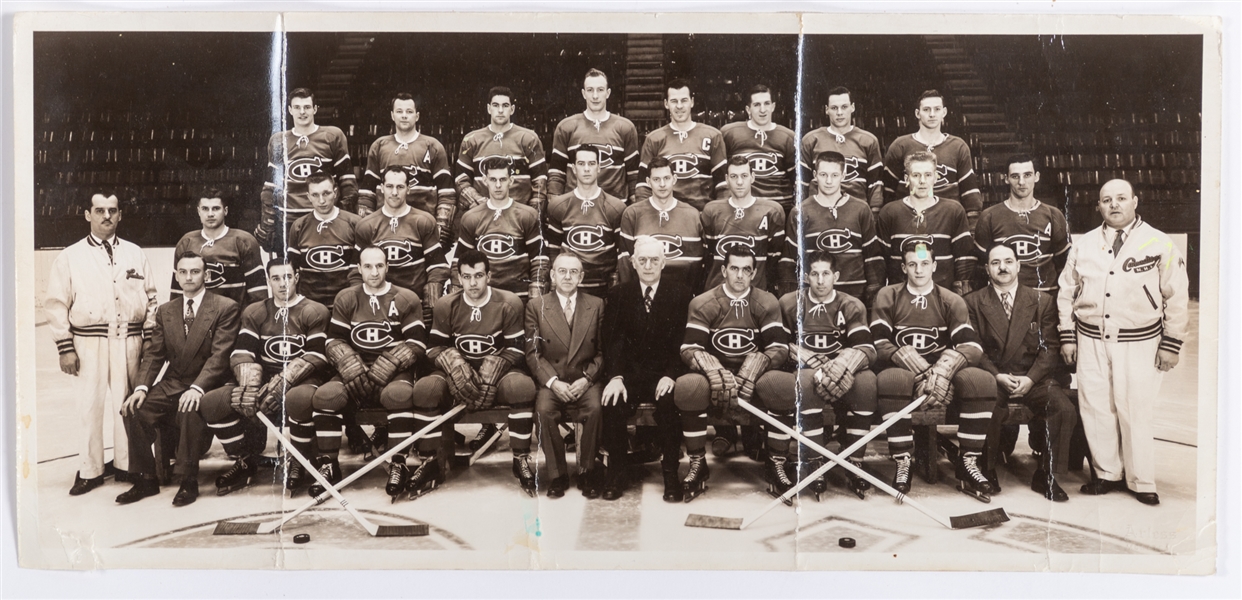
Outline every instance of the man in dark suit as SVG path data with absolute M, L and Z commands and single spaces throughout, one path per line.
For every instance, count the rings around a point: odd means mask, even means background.
M 556 424 L 562 417 L 584 424 L 580 444 L 580 479 L 583 495 L 589 499 L 599 497 L 599 481 L 595 461 L 601 428 L 601 376 L 603 361 L 601 328 L 604 309 L 602 299 L 578 291 L 584 275 L 582 260 L 569 250 L 557 256 L 552 268 L 553 291 L 530 301 L 526 306 L 525 319 L 527 363 L 539 387 L 535 401 L 540 443 L 545 449 L 546 467 L 551 479 L 547 494 L 551 498 L 563 497 L 569 482 L 565 457 L 565 444 Z
M 999 401 L 993 410 L 987 445 L 990 455 L 995 459 L 1000 429 L 1008 413 L 1007 404 L 1014 400 L 1026 405 L 1046 422 L 1046 446 L 1032 449 L 1037 453 L 1037 465 L 1030 487 L 1052 501 L 1068 501 L 1068 497 L 1054 478 L 1067 472 L 1070 441 L 1077 419 L 1076 412 L 1055 378 L 1059 360 L 1059 343 L 1055 298 L 1020 284 L 1017 279 L 1020 265 L 1013 248 L 997 243 L 989 250 L 985 266 L 991 285 L 965 296 L 971 322 L 985 351 L 980 366 L 996 377 Z
M 229 376 L 229 356 L 238 332 L 241 309 L 233 300 L 206 291 L 204 285 L 205 261 L 192 251 L 177 257 L 176 276 L 183 292 L 182 296 L 160 306 L 157 310 L 150 348 L 145 352 L 137 376 L 138 385 L 122 406 L 130 453 L 129 473 L 134 486 L 117 497 L 117 503 L 128 504 L 159 493 L 152 446 L 157 429 L 168 435 L 179 436 L 176 454 L 176 473 L 181 476 L 181 485 L 173 501 L 174 507 L 193 503 L 198 496 L 197 475 L 205 435 L 209 435 L 206 423 L 198 410 L 204 391 L 222 386 Z M 162 380 L 155 382 L 166 361 L 168 366 Z
M 676 379 L 687 372 L 679 353 L 692 294 L 685 284 L 674 279 L 662 280 L 661 275 L 665 264 L 664 245 L 654 237 L 643 235 L 635 239 L 631 260 L 638 281 L 629 281 L 614 288 L 608 297 L 604 327 L 604 372 L 609 381 L 603 392 L 603 448 L 610 457 L 626 456 L 628 419 L 640 404 L 654 404 L 657 436 L 663 456 L 664 500 L 668 502 L 682 502 L 682 486 L 678 473 L 679 454 L 682 437 L 680 415 L 674 403 L 673 390 Z M 625 482 L 619 472 L 616 479 L 610 477 L 605 487 L 605 495 L 619 497 Z

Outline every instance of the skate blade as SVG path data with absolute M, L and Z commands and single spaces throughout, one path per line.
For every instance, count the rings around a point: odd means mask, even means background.
M 707 491 L 707 486 L 705 485 L 699 489 L 695 490 L 683 489 L 683 497 L 684 503 L 689 503 L 693 500 Z
M 767 491 L 770 496 L 781 499 L 783 503 L 787 506 L 793 506 L 793 497 L 785 497 L 783 493 L 776 490 L 771 487 L 769 487 Z
M 689 514 L 684 525 L 688 527 L 709 528 L 731 530 L 741 530 L 743 521 L 743 518 L 730 518 L 696 514 Z
M 990 495 L 974 490 L 967 489 L 965 485 L 960 482 L 957 486 L 957 490 L 983 503 L 990 503 L 991 499 Z
M 961 529 L 995 525 L 1010 521 L 1009 517 L 1003 508 L 998 508 L 990 510 L 966 515 L 954 516 L 949 517 L 952 529 Z
M 217 496 L 224 496 L 249 486 L 252 484 L 252 478 L 247 478 L 244 482 L 240 482 L 231 486 L 221 487 L 217 487 Z
M 415 500 L 432 492 L 438 489 L 438 484 L 433 483 L 429 487 L 425 487 L 417 490 L 413 490 L 409 492 L 408 497 L 409 500 Z M 397 497 L 398 496 L 394 496 L 394 502 Z

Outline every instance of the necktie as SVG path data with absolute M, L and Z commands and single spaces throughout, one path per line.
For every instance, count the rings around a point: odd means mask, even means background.
M 1115 258 L 1118 255 L 1119 251 L 1122 246 L 1124 242 L 1123 235 L 1123 230 L 1118 229 L 1116 233 L 1116 236 L 1114 241 L 1112 251 Z
M 652 287 L 646 285 L 646 290 L 644 294 L 644 304 L 646 312 L 650 313 L 653 299 L 652 294 Z
M 106 240 L 102 242 L 102 245 L 106 251 L 109 257 L 110 263 L 114 262 L 114 257 L 112 245 L 111 246 L 110 242 Z
M 1012 303 L 1011 296 L 1009 292 L 1002 292 L 1001 297 L 1002 305 L 1005 312 L 1007 318 L 1011 318 L 1012 314 Z
M 566 300 L 564 307 L 564 317 L 572 330 L 573 318 L 573 299 L 571 298 Z
M 191 328 L 195 319 L 195 314 L 193 308 L 194 299 L 187 299 L 186 304 L 186 311 L 183 319 L 184 323 L 185 332 L 187 336 L 189 331 Z

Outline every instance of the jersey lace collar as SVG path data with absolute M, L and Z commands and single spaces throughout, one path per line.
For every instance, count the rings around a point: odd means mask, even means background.
M 839 133 L 833 130 L 831 125 L 829 125 L 824 128 L 827 133 L 834 136 L 837 143 L 844 143 L 846 140 L 846 136 L 854 130 L 856 126 L 849 125 L 844 131 Z
M 318 222 L 316 229 L 317 233 L 319 233 L 339 216 L 340 212 L 339 207 L 334 206 L 332 211 L 327 218 L 320 217 L 319 213 L 312 211 L 312 214 Z
M 831 292 L 829 298 L 822 300 L 816 299 L 810 290 L 808 289 L 805 296 L 808 303 L 812 305 L 808 311 L 808 314 L 813 316 L 822 313 L 826 314 L 829 306 L 837 299 L 837 293 L 835 289 Z
M 463 303 L 471 308 L 471 313 L 470 320 L 477 322 L 482 320 L 481 308 L 487 305 L 492 300 L 492 288 L 489 286 L 481 303 L 477 305 L 473 304 L 463 293 L 461 297 Z
M 420 138 L 421 134 L 419 131 L 415 130 L 413 137 L 407 141 L 403 141 L 398 137 L 397 133 L 393 133 L 393 139 L 398 145 L 394 150 L 394 155 L 397 155 L 408 149 L 410 144 L 415 143 Z
M 314 134 L 318 131 L 320 127 L 318 124 L 314 124 L 311 130 L 305 134 L 300 134 L 295 131 L 295 128 L 291 128 L 289 131 L 290 135 L 298 136 L 295 144 L 298 148 L 304 145 L 309 145 L 309 136 Z
M 747 309 L 749 304 L 748 299 L 751 294 L 752 288 L 747 288 L 746 292 L 739 296 L 734 296 L 730 293 L 726 284 L 721 284 L 721 290 L 726 297 L 730 300 L 729 304 L 734 309 L 735 317 L 740 319 Z
M 200 234 L 204 241 L 203 245 L 200 248 L 200 252 L 207 247 L 214 247 L 214 243 L 227 235 L 229 231 L 229 227 L 227 225 L 222 227 L 222 233 L 214 238 L 209 237 L 204 229 L 200 230 Z
M 589 115 L 587 110 L 584 110 L 582 114 L 587 121 L 593 124 L 596 130 L 598 131 L 603 123 L 610 119 L 611 115 L 609 111 L 605 110 L 602 117 L 598 120 L 594 119 Z

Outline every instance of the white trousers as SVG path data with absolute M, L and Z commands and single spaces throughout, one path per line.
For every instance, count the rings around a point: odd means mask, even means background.
M 143 342 L 141 336 L 117 337 L 88 337 L 74 336 L 74 345 L 80 364 L 76 402 L 81 419 L 80 452 L 80 476 L 86 479 L 94 478 L 104 474 L 104 428 L 108 417 L 112 420 L 114 466 L 121 471 L 128 470 L 128 442 L 120 410 L 123 402 L 130 392 L 132 382 L 137 376 Z
M 1080 415 L 1098 476 L 1103 480 L 1118 481 L 1124 476 L 1129 490 L 1138 493 L 1155 493 L 1154 410 L 1163 376 L 1155 364 L 1160 337 L 1137 342 L 1110 342 L 1078 335 L 1077 375 Z

